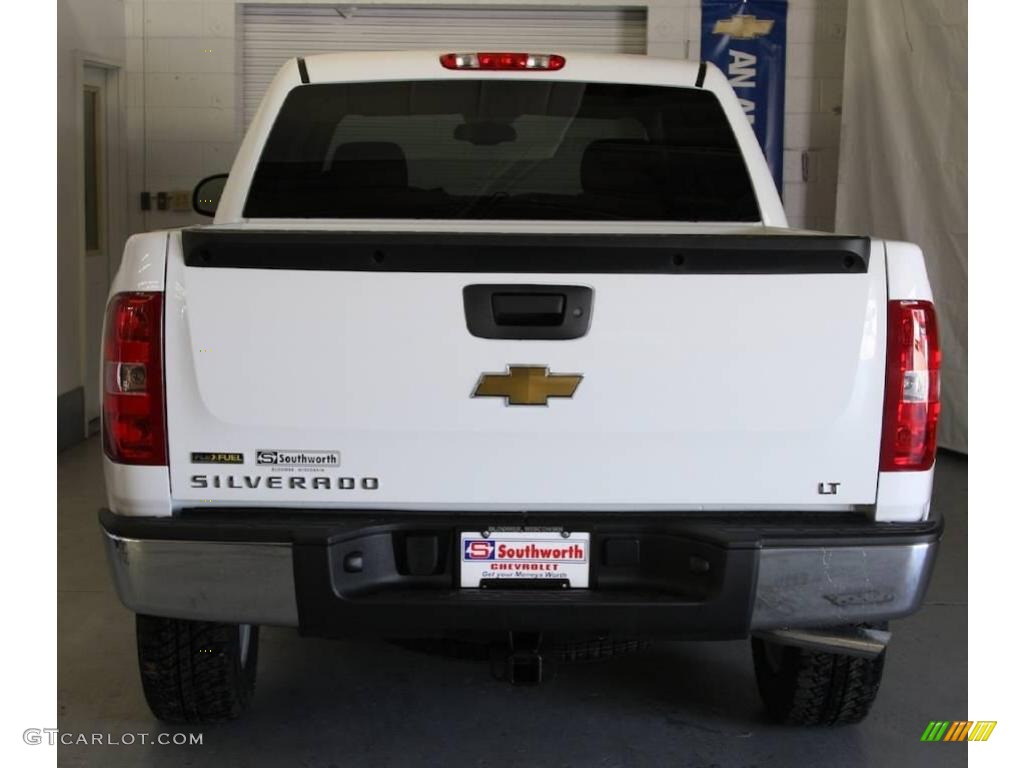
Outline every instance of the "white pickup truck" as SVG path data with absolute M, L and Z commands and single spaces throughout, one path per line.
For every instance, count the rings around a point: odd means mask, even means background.
M 909 243 L 790 230 L 763 155 L 727 78 L 711 65 L 634 56 L 441 51 L 323 55 L 289 61 L 271 83 L 228 175 L 204 180 L 195 192 L 196 209 L 215 216 L 212 225 L 132 236 L 110 294 L 103 355 L 103 442 L 108 505 L 99 516 L 119 597 L 137 616 L 139 660 L 146 699 L 159 719 L 207 723 L 239 715 L 253 696 L 259 625 L 296 627 L 303 636 L 450 639 L 498 643 L 500 675 L 514 682 L 537 682 L 556 659 L 602 653 L 649 639 L 751 640 L 759 688 L 770 716 L 795 724 L 842 724 L 864 718 L 878 690 L 890 620 L 912 613 L 923 601 L 942 525 L 929 514 L 939 402 L 939 353 L 935 315 L 921 251 Z

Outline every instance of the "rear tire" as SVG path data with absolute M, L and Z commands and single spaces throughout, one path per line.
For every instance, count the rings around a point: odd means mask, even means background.
M 248 706 L 253 695 L 258 657 L 258 626 L 171 619 L 138 614 L 136 618 L 138 656 L 143 689 L 147 703 L 156 718 L 166 722 L 203 724 L 229 721 L 239 716 Z
M 860 722 L 868 714 L 879 690 L 885 659 L 885 652 L 872 659 L 803 649 L 752 637 L 752 649 L 758 688 L 768 714 L 772 719 L 786 724 L 836 726 Z

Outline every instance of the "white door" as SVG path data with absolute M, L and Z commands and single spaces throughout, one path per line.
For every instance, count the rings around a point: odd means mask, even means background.
M 417 6 L 335 6 L 292 4 L 283 5 L 246 4 L 242 12 L 243 32 L 244 112 L 247 126 L 272 78 L 289 58 L 330 52 L 448 48 L 455 50 L 533 50 L 539 52 L 589 51 L 594 52 L 645 54 L 647 49 L 647 16 L 645 8 L 616 8 Z
M 112 261 L 112 252 L 120 247 L 111 236 L 112 215 L 110 202 L 111 168 L 115 166 L 117 151 L 116 88 L 110 86 L 117 70 L 86 65 L 83 69 L 81 97 L 81 222 L 84 262 L 83 272 L 84 306 L 83 360 L 85 400 L 85 415 L 88 434 L 98 432 L 100 412 L 100 378 L 99 363 L 103 315 L 112 272 L 116 266 Z

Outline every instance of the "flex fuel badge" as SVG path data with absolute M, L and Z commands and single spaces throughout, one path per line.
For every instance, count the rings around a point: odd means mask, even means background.
M 191 462 L 194 464 L 244 464 L 244 457 L 242 452 L 191 452 Z

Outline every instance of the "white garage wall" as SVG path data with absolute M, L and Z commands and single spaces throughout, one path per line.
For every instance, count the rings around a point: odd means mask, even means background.
M 417 7 L 385 5 L 362 7 L 355 13 L 339 14 L 336 8 L 321 5 L 249 4 L 242 6 L 241 20 L 243 84 L 243 124 L 249 125 L 270 83 L 282 65 L 294 57 L 345 51 L 400 50 L 411 48 L 445 48 L 451 50 L 548 50 L 646 54 L 647 17 L 643 9 L 602 8 L 587 9 L 484 7 Z
M 838 201 L 838 221 L 848 229 L 918 243 L 923 249 L 936 304 L 942 347 L 942 416 L 939 423 L 939 445 L 966 453 L 968 449 L 968 370 L 967 65 L 967 0 L 917 0 L 903 8 L 885 0 L 861 0 L 850 7 L 851 48 L 846 61 L 847 88 Z
M 57 396 L 75 392 L 83 383 L 82 348 L 83 279 L 82 225 L 79 214 L 79 203 L 83 188 L 79 166 L 80 149 L 82 142 L 79 119 L 81 104 L 78 93 L 82 58 L 91 58 L 108 62 L 124 61 L 125 54 L 125 12 L 122 0 L 59 0 L 57 7 L 58 38 L 57 53 L 57 116 L 58 124 L 57 169 L 59 182 L 57 186 L 57 271 L 58 277 Z
M 192 214 L 154 211 L 142 215 L 137 204 L 139 191 L 189 190 L 201 176 L 228 170 L 242 132 L 241 54 L 239 13 L 242 0 L 126 0 L 128 132 L 131 158 L 129 172 L 131 231 L 181 225 L 202 220 Z M 790 0 L 787 76 L 785 179 L 784 200 L 793 225 L 830 230 L 833 224 L 847 0 Z M 583 2 L 561 1 L 559 7 L 631 6 L 648 8 L 648 54 L 676 58 L 699 58 L 700 0 L 587 0 Z M 551 6 L 550 0 L 475 0 L 459 0 L 458 5 Z M 404 0 L 403 5 L 439 5 L 438 0 Z M 350 5 L 374 5 L 373 1 Z
M 847 0 L 790 0 L 788 23 L 786 98 L 784 136 L 783 201 L 791 226 L 832 231 L 834 224 L 846 30 Z
M 80 103 L 77 94 L 78 76 L 75 69 L 80 66 L 80 57 L 87 54 L 110 60 L 123 60 L 125 53 L 125 30 L 121 0 L 93 0 L 87 4 L 70 0 L 58 2 L 58 141 L 57 152 L 59 185 L 58 189 L 58 395 L 82 384 L 79 326 L 82 298 L 80 272 L 82 252 L 78 199 L 82 185 L 78 163 L 81 138 L 78 132 L 78 111 Z

